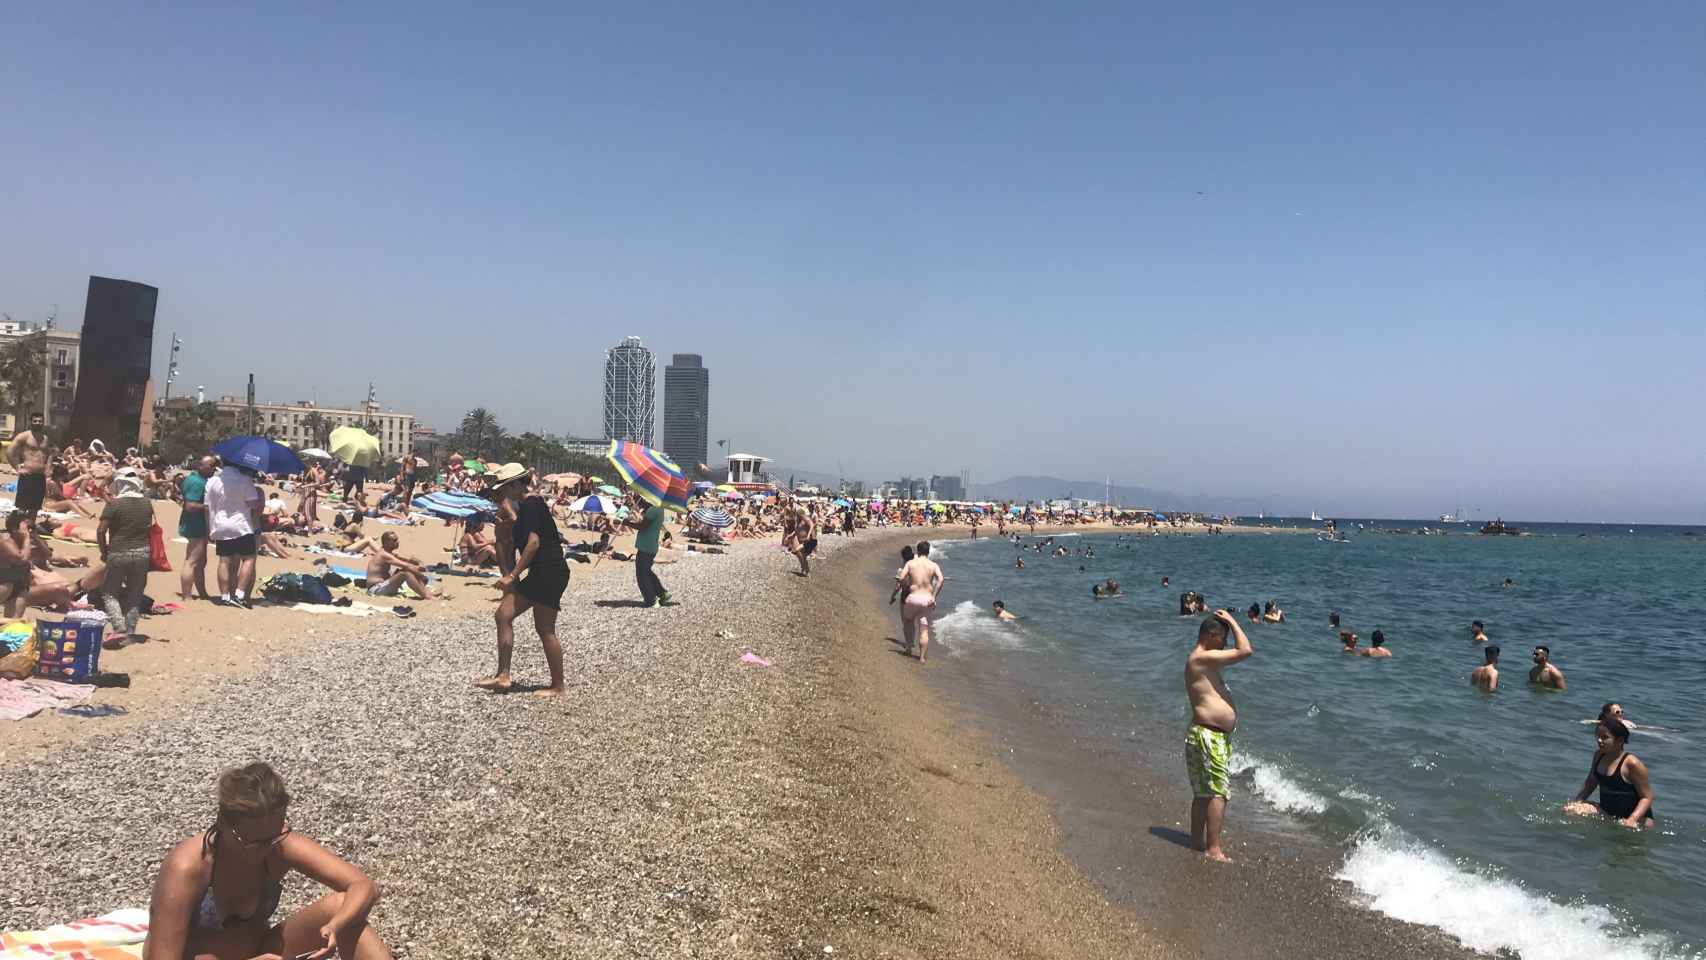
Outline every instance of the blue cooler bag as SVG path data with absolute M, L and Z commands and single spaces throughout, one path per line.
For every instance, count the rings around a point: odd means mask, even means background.
M 83 683 L 99 671 L 98 663 L 104 631 L 104 623 L 72 620 L 62 621 L 37 620 L 36 633 L 39 646 L 39 660 L 35 674 L 42 678 L 69 683 Z

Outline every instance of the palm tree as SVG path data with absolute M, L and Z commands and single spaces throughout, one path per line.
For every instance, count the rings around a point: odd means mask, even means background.
M 468 447 L 470 452 L 481 457 L 501 451 L 504 447 L 505 432 L 494 416 L 484 408 L 474 408 L 465 415 L 460 426 L 461 445 Z

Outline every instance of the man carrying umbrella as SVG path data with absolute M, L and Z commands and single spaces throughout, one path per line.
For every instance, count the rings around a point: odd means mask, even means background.
M 250 609 L 249 599 L 256 579 L 256 516 L 264 501 L 250 473 L 243 468 L 227 463 L 205 483 L 205 500 L 209 532 L 218 560 L 216 574 L 220 595 L 214 603 Z
M 644 512 L 637 515 L 631 514 L 628 524 L 638 529 L 635 545 L 635 560 L 636 578 L 645 606 L 672 606 L 676 604 L 655 573 L 653 568 L 659 548 L 659 542 L 666 516 L 664 506 L 648 503 Z

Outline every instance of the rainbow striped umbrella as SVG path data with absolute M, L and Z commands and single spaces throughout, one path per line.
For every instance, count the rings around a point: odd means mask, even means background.
M 607 457 L 628 484 L 646 500 L 655 505 L 684 512 L 688 509 L 689 482 L 684 473 L 671 459 L 662 453 L 630 441 L 612 440 Z

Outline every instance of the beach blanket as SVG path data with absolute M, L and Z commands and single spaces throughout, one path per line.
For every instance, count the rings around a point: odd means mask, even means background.
M 342 576 L 352 581 L 365 580 L 367 575 L 365 569 L 344 566 L 330 565 L 329 570 Z
M 0 680 L 0 720 L 22 720 L 46 709 L 81 703 L 89 699 L 95 688 L 91 685 L 65 683 L 39 678 L 22 680 Z
M 364 559 L 364 555 L 339 551 L 314 544 L 310 544 L 304 548 L 305 552 L 318 555 L 350 559 Z
M 316 613 L 326 613 L 358 617 L 368 617 L 380 612 L 389 612 L 390 609 L 360 602 L 355 602 L 348 606 L 335 606 L 300 603 L 293 605 L 290 609 Z
M 0 931 L 0 960 L 140 960 L 147 931 L 148 910 L 128 907 L 97 917 L 54 926 L 35 931 Z
M 496 519 L 496 505 L 485 497 L 471 494 L 440 491 L 417 497 L 410 503 L 412 508 L 432 516 L 444 519 L 465 519 L 475 516 Z

